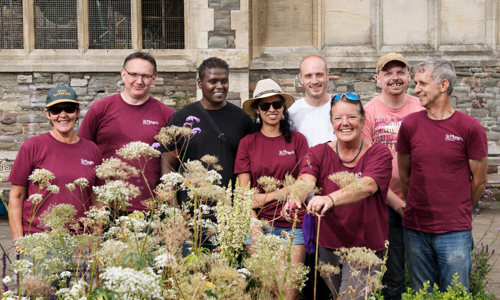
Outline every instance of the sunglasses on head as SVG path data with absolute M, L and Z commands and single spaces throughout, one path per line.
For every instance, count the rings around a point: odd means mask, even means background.
M 56 115 L 60 114 L 63 110 L 67 113 L 70 114 L 70 113 L 74 113 L 77 111 L 78 107 L 78 105 L 56 105 L 48 108 L 48 110 L 51 114 Z
M 271 102 L 267 102 L 261 103 L 258 105 L 261 110 L 263 111 L 267 111 L 269 110 L 271 106 L 276 110 L 280 109 L 283 105 L 284 104 L 282 100 L 278 100 L 278 101 Z
M 333 95 L 331 99 L 333 101 L 337 101 L 341 99 L 345 96 L 348 100 L 353 101 L 359 101 L 360 99 L 358 94 L 356 93 L 349 92 L 347 93 L 338 93 Z

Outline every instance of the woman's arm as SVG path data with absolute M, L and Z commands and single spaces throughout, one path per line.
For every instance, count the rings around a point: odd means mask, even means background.
M 9 205 L 8 203 L 9 211 L 9 222 L 12 234 L 13 241 L 23 236 L 23 226 L 22 221 L 23 205 L 26 195 L 27 191 L 27 187 L 12 184 L 9 195 Z
M 328 210 L 334 206 L 341 206 L 355 203 L 372 195 L 378 191 L 378 186 L 373 178 L 366 176 L 360 179 L 362 183 L 352 183 L 344 188 L 323 196 L 316 196 L 311 199 L 307 207 L 308 211 L 314 212 L 322 215 Z
M 280 189 L 269 193 L 258 193 L 253 195 L 252 202 L 252 208 L 255 209 L 263 207 L 266 203 L 276 200 L 278 197 L 279 193 L 284 191 L 284 189 Z M 244 173 L 240 173 L 237 177 L 241 188 L 244 190 L 246 189 L 251 180 L 251 176 L 250 173 L 246 172 Z

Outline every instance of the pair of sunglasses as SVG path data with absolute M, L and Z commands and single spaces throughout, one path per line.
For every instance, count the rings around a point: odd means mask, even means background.
M 338 93 L 332 96 L 331 100 L 333 101 L 337 101 L 341 99 L 345 96 L 348 100 L 353 101 L 359 101 L 360 99 L 358 94 L 356 93 L 349 92 L 347 93 Z
M 74 113 L 77 111 L 78 107 L 78 105 L 56 105 L 48 108 L 48 110 L 51 114 L 56 115 L 60 114 L 63 110 L 67 113 L 69 114 Z
M 276 110 L 280 109 L 283 105 L 284 104 L 283 101 L 279 100 L 280 101 L 268 102 L 261 103 L 257 106 L 263 111 L 267 111 L 269 110 L 271 106 Z

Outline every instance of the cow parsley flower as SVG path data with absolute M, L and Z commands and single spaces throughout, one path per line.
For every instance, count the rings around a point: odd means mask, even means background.
M 159 157 L 161 154 L 161 152 L 152 147 L 148 144 L 140 141 L 134 141 L 136 142 L 131 142 L 127 144 L 117 151 L 117 155 L 125 159 L 126 160 L 131 161 L 142 158 L 148 160 L 152 158 Z
M 59 193 L 60 190 L 58 186 L 54 185 L 49 185 L 47 188 L 47 189 L 50 193 L 55 194 Z
M 102 285 L 109 290 L 115 292 L 118 299 L 148 299 L 150 298 L 157 299 L 161 298 L 160 276 L 154 273 L 150 268 L 142 271 L 129 268 L 117 267 L 109 267 L 104 269 L 101 277 L 103 282 Z
M 83 178 L 79 178 L 74 181 L 75 185 L 79 186 L 82 189 L 87 188 L 89 185 L 89 181 L 85 178 L 81 177 Z
M 28 197 L 28 201 L 32 202 L 34 206 L 35 205 L 36 205 L 42 202 L 43 198 L 41 194 L 35 193 L 37 194 L 33 194 Z
M 104 180 L 115 179 L 115 180 L 122 179 L 122 180 L 139 175 L 139 171 L 134 167 L 128 164 L 122 160 L 115 157 L 110 157 L 112 158 L 105 159 L 100 165 L 96 167 L 96 173 L 97 177 Z
M 32 173 L 28 178 L 32 183 L 37 184 L 42 188 L 46 187 L 50 185 L 50 181 L 54 179 L 55 177 L 53 173 L 45 169 L 35 169 Z

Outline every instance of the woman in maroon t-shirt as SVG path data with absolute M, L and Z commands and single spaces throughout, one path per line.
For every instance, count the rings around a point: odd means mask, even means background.
M 11 184 L 9 199 L 9 221 L 14 241 L 26 234 L 48 230 L 40 221 L 40 215 L 59 204 L 72 204 L 76 211 L 75 219 L 83 217 L 90 204 L 92 188 L 96 181 L 96 174 L 94 167 L 101 163 L 101 153 L 95 144 L 78 136 L 74 129 L 80 110 L 75 91 L 67 86 L 61 85 L 49 90 L 46 101 L 46 115 L 53 127 L 49 132 L 30 138 L 21 146 L 8 179 Z M 50 171 L 55 176 L 50 181 L 50 187 L 40 188 L 39 184 L 28 179 L 33 171 L 43 169 Z M 74 193 L 66 188 L 66 184 L 72 183 L 78 179 Z
M 269 176 L 282 181 L 286 174 L 290 174 L 296 178 L 299 173 L 299 163 L 306 154 L 308 149 L 305 137 L 298 132 L 290 130 L 287 108 L 294 102 L 293 96 L 283 93 L 279 85 L 271 79 L 265 79 L 258 82 L 254 92 L 254 97 L 244 102 L 243 107 L 244 111 L 255 118 L 255 131 L 245 137 L 240 141 L 235 163 L 235 172 L 238 176 L 239 184 L 245 189 L 250 181 L 252 187 L 258 188 L 259 192 L 253 196 L 253 217 L 267 221 L 271 226 L 269 233 L 279 235 L 285 230 L 291 237 L 292 231 L 292 223 L 288 222 L 281 214 L 283 202 L 277 201 L 281 192 L 277 191 L 265 193 L 257 181 L 261 176 Z M 304 242 L 302 231 L 302 221 L 304 213 L 303 209 L 298 216 L 298 221 L 295 229 L 291 257 L 292 263 L 303 263 L 305 255 Z M 295 299 L 298 294 L 298 290 L 289 291 L 289 299 Z M 257 233 L 253 232 L 252 237 L 254 242 Z M 253 242 L 249 237 L 248 244 Z
M 314 182 L 321 190 L 321 195 L 314 196 L 307 204 L 307 211 L 320 215 L 319 248 L 318 254 L 320 263 L 330 264 L 342 268 L 341 274 L 332 275 L 324 278 L 335 299 L 339 296 L 358 299 L 364 299 L 364 288 L 367 282 L 368 270 L 359 269 L 352 273 L 347 264 L 341 265 L 338 256 L 332 252 L 340 248 L 363 247 L 371 249 L 379 254 L 384 250 L 388 232 L 386 199 L 392 168 L 392 157 L 387 147 L 382 144 L 372 144 L 361 137 L 364 120 L 364 111 L 358 95 L 354 93 L 335 94 L 331 101 L 331 119 L 337 140 L 315 146 L 309 149 L 307 161 L 302 162 L 301 179 L 307 181 Z M 357 295 L 349 294 L 349 286 L 355 289 Z M 329 176 L 335 173 L 339 178 L 330 180 Z

